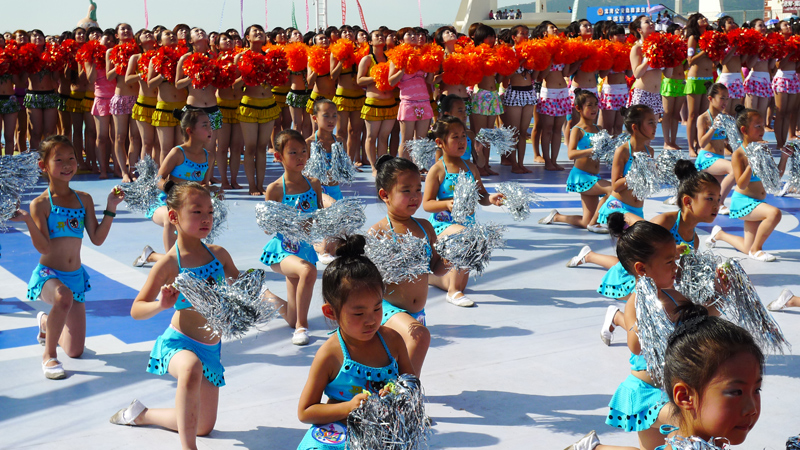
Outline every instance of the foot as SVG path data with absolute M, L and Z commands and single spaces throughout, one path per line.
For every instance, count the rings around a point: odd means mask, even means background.
M 135 420 L 147 409 L 141 402 L 136 399 L 134 399 L 129 406 L 120 410 L 113 415 L 109 420 L 110 423 L 120 425 L 136 425 Z
M 554 164 L 549 164 L 545 163 L 545 170 L 550 171 L 559 171 L 558 166 Z
M 718 213 L 718 214 L 723 215 L 728 215 L 730 214 L 730 210 L 728 206 L 723 205 L 719 208 Z
M 587 226 L 587 230 L 590 232 L 600 234 L 609 234 L 609 230 L 606 224 L 602 224 L 597 223 L 590 225 Z
M 484 168 L 487 174 L 488 175 L 490 176 L 495 175 L 499 175 L 499 173 L 495 172 L 492 170 L 491 169 L 488 165 Z
M 534 156 L 534 163 L 545 163 L 545 159 L 541 156 L 538 155 Z
M 545 217 L 541 218 L 538 222 L 539 224 L 543 224 L 547 225 L 548 224 L 552 224 L 556 215 L 559 213 L 556 209 L 552 209 L 549 214 Z
M 591 252 L 591 248 L 588 246 L 584 246 L 580 251 L 578 255 L 572 258 L 567 262 L 566 267 L 571 268 L 576 267 L 585 263 L 585 257 Z
M 790 187 L 790 183 L 789 182 L 785 182 L 782 187 L 780 191 L 776 196 L 781 197 L 786 196 L 789 191 Z
M 337 257 L 329 254 L 330 253 L 324 252 L 326 253 L 318 254 L 318 260 L 321 264 L 326 265 L 327 265 L 334 261 Z
M 291 342 L 295 345 L 302 346 L 309 344 L 310 340 L 307 328 L 301 327 L 297 327 L 292 336 Z
M 104 180 L 109 178 L 108 174 L 103 172 L 101 172 L 99 176 L 99 179 Z
M 249 195 L 252 196 L 259 196 L 263 195 L 263 192 L 255 187 L 254 186 L 250 186 L 249 189 Z
M 676 205 L 677 203 L 677 196 L 672 196 L 663 201 L 663 204 L 668 205 Z
M 773 301 L 768 304 L 767 309 L 771 311 L 779 311 L 785 309 L 787 304 L 794 296 L 792 292 L 788 289 L 783 289 L 777 299 Z
M 517 167 L 512 167 L 511 172 L 511 173 L 518 174 L 523 174 L 527 173 L 523 168 Z
M 125 183 L 130 183 L 132 181 L 130 177 L 126 174 L 122 176 L 122 182 Z
M 755 252 L 749 252 L 748 256 L 752 259 L 763 262 L 771 262 L 776 260 L 777 258 L 773 255 L 763 251 L 764 250 L 759 250 Z
M 221 184 L 223 190 L 229 190 L 233 189 L 233 186 L 228 182 L 226 181 Z
M 66 373 L 61 363 L 55 358 L 50 358 L 42 363 L 42 368 L 44 375 L 47 379 L 54 379 L 52 380 L 62 379 L 66 378 Z
M 357 168 L 361 167 L 363 165 L 360 161 L 356 161 L 355 163 L 354 161 L 354 166 Z
M 135 267 L 143 267 L 147 263 L 150 256 L 154 251 L 152 247 L 147 244 L 143 249 L 141 255 L 137 257 L 134 261 L 132 265 Z
M 718 235 L 722 230 L 721 226 L 715 225 L 712 229 L 711 234 L 707 237 L 705 241 L 706 247 L 710 248 L 714 248 L 716 244 L 716 242 Z
M 571 446 L 566 448 L 565 450 L 592 450 L 596 448 L 600 443 L 599 439 L 595 431 L 593 430 L 577 442 Z
M 46 341 L 46 324 L 47 314 L 41 311 L 37 315 L 38 331 L 37 340 L 40 345 L 44 346 Z
M 232 188 L 238 190 L 242 189 L 242 186 L 239 184 L 235 182 L 232 182 L 231 184 Z
M 614 319 L 618 311 L 620 311 L 619 308 L 614 305 L 610 305 L 607 309 L 603 324 L 600 332 L 600 336 L 602 341 L 606 346 L 610 346 L 613 338 L 613 332 L 616 327 L 614 323 Z
M 452 296 L 450 294 L 446 295 L 447 302 L 460 307 L 471 307 L 475 305 L 475 303 L 460 291 L 456 291 Z

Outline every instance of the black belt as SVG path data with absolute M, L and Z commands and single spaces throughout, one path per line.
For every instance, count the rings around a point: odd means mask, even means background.
M 205 112 L 210 115 L 219 111 L 219 107 L 216 105 L 208 107 L 197 107 L 190 105 L 186 105 L 186 109 L 189 110 L 201 110 Z
M 533 86 L 531 85 L 527 86 L 510 86 L 511 91 L 512 90 L 519 91 L 531 91 L 533 90 Z

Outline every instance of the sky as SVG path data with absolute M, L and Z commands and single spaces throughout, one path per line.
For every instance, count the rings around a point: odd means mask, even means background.
M 145 10 L 144 5 L 146 1 L 150 28 L 161 23 L 170 28 L 179 22 L 204 28 L 208 32 L 231 28 L 240 28 L 240 1 L 244 4 L 244 27 L 254 23 L 265 25 L 265 4 L 267 13 L 266 20 L 268 28 L 291 26 L 292 0 L 96 0 L 98 7 L 98 21 L 103 28 L 115 27 L 118 22 L 129 22 L 135 31 L 145 26 Z M 4 1 L 3 12 L 0 16 L 0 31 L 40 28 L 46 34 L 56 34 L 75 27 L 76 23 L 87 14 L 89 0 L 30 0 L 26 1 Z M 396 29 L 405 26 L 417 26 L 420 21 L 420 13 L 417 2 L 405 0 L 360 0 L 368 28 L 373 29 L 383 25 Z M 440 23 L 453 23 L 461 0 L 417 0 L 421 3 L 423 24 Z M 328 0 L 328 24 L 338 26 L 342 24 L 341 1 Z M 359 15 L 355 0 L 346 0 L 347 24 L 360 24 Z M 305 0 L 294 0 L 298 28 L 305 30 Z M 313 29 L 315 21 L 315 0 L 308 0 L 310 25 Z

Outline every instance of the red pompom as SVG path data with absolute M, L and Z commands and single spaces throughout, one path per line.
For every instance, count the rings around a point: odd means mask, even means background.
M 636 43 L 638 39 L 632 34 L 628 34 L 626 38 L 626 43 L 630 44 L 632 45 Z
M 105 56 L 107 49 L 107 47 L 103 45 L 96 40 L 92 41 L 89 41 L 83 44 L 76 54 L 76 61 L 81 64 L 90 63 L 94 64 L 97 69 L 105 70 Z
M 523 68 L 527 70 L 540 71 L 546 70 L 550 66 L 551 62 L 556 63 L 554 59 L 554 48 L 557 53 L 560 48 L 553 44 L 559 44 L 558 38 L 552 39 L 541 39 L 527 40 L 515 46 L 517 58 L 520 62 Z
M 213 86 L 219 89 L 225 89 L 231 87 L 239 76 L 238 66 L 234 63 L 235 53 L 231 50 L 220 52 L 217 59 L 213 62 L 216 66 L 216 76 L 212 82 Z
M 498 63 L 497 73 L 502 76 L 509 76 L 515 72 L 519 66 L 519 61 L 513 48 L 504 44 L 497 44 L 494 48 L 495 57 Z
M 794 35 L 787 39 L 787 48 L 788 54 L 790 61 L 796 62 L 800 61 L 800 35 Z
M 41 55 L 41 69 L 52 73 L 61 72 L 64 70 L 67 62 L 67 51 L 57 44 L 47 43 L 45 49 L 45 50 Z
M 687 50 L 686 42 L 679 37 L 671 34 L 657 33 L 651 33 L 644 41 L 642 47 L 644 56 L 648 58 L 649 66 L 655 68 L 665 68 L 674 67 L 686 60 Z
M 185 39 L 180 39 L 175 47 L 175 49 L 178 55 L 178 58 L 189 52 L 189 49 Z
M 356 64 L 355 55 L 355 44 L 348 39 L 338 39 L 335 43 L 330 45 L 330 49 L 331 53 L 336 59 L 342 63 L 342 67 L 349 67 Z
M 613 57 L 612 70 L 616 72 L 624 72 L 631 69 L 630 56 L 632 45 L 633 44 L 613 42 L 612 44 L 613 52 Z
M 267 79 L 267 75 L 268 63 L 265 55 L 252 51 L 248 51 L 243 53 L 237 64 L 242 75 L 242 78 L 246 86 L 257 86 L 265 84 Z
M 282 46 L 272 45 L 266 49 L 265 57 L 267 62 L 267 77 L 266 81 L 272 86 L 282 86 L 288 83 L 289 79 L 288 65 L 285 52 Z
M 163 76 L 168 83 L 174 84 L 176 76 L 177 67 L 177 63 L 180 58 L 177 50 L 173 47 L 161 47 L 156 52 L 152 59 L 154 72 Z
M 72 39 L 66 39 L 61 43 L 61 47 L 66 55 L 66 65 L 72 70 L 78 70 L 77 62 L 75 58 L 77 53 L 81 46 L 78 42 Z
M 308 57 L 307 53 L 308 49 L 308 45 L 299 42 L 287 44 L 284 49 L 286 56 L 288 69 L 294 72 L 300 72 L 306 69 L 308 62 Z
M 183 71 L 186 76 L 190 78 L 193 88 L 198 89 L 203 89 L 211 85 L 216 76 L 217 68 L 216 64 L 212 63 L 209 57 L 201 53 L 193 53 L 184 60 L 183 65 Z
M 314 71 L 317 75 L 322 76 L 326 75 L 330 73 L 330 50 L 326 48 L 314 46 L 308 48 L 308 68 Z
M 727 33 L 728 40 L 730 44 L 736 47 L 736 50 L 739 55 L 754 55 L 758 54 L 764 44 L 764 36 L 759 31 L 752 29 L 737 28 Z
M 773 59 L 782 59 L 786 57 L 788 53 L 788 48 L 786 39 L 780 32 L 772 32 L 767 35 L 764 40 L 764 45 L 758 54 L 760 59 L 764 60 Z
M 470 37 L 466 36 L 462 36 L 457 39 L 457 45 L 459 45 L 465 48 L 469 48 L 474 47 L 474 42 Z
M 357 66 L 363 58 L 370 54 L 370 47 L 367 43 L 363 43 L 358 45 L 355 51 L 354 58 Z
M 29 43 L 19 46 L 16 50 L 16 55 L 12 69 L 12 73 L 16 74 L 25 73 L 37 73 L 42 70 L 41 55 L 36 45 Z
M 128 64 L 131 56 L 140 52 L 138 45 L 134 43 L 126 43 L 124 44 L 119 44 L 112 48 L 109 56 L 111 61 L 115 64 L 115 72 L 119 75 L 123 75 L 126 73 Z
M 148 75 L 150 60 L 156 55 L 157 51 L 156 49 L 152 49 L 145 52 L 141 55 L 137 64 L 137 67 L 139 75 L 143 80 L 146 80 Z
M 386 92 L 391 91 L 395 88 L 390 85 L 388 80 L 389 66 L 388 62 L 375 64 L 371 67 L 369 72 L 369 76 L 373 78 L 377 89 Z
M 708 56 L 712 61 L 717 62 L 721 61 L 728 52 L 729 42 L 728 37 L 723 33 L 710 30 L 703 33 L 699 40 L 699 46 L 702 51 L 705 51 Z

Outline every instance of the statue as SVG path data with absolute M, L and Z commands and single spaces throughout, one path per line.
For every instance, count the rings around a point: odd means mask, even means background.
M 90 5 L 88 11 L 87 16 L 82 19 L 78 21 L 77 26 L 86 29 L 90 27 L 99 27 L 97 20 L 97 13 L 96 15 L 97 6 L 94 0 L 90 0 Z

